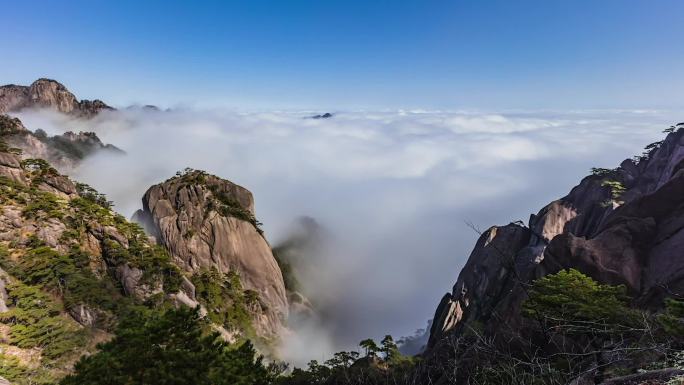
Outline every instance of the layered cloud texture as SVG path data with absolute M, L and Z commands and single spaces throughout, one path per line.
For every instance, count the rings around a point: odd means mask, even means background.
M 546 203 L 565 194 L 592 167 L 616 167 L 622 159 L 640 153 L 643 146 L 664 136 L 661 131 L 678 120 L 673 111 L 513 111 L 494 113 L 463 111 L 372 111 L 338 112 L 331 119 L 306 119 L 314 112 L 239 112 L 224 110 L 186 110 L 159 111 L 135 108 L 98 116 L 94 121 L 82 122 L 44 113 L 19 114 L 29 129 L 43 128 L 51 134 L 71 130 L 95 131 L 105 141 L 126 150 L 126 157 L 94 156 L 75 171 L 74 177 L 92 185 L 115 202 L 117 210 L 128 217 L 139 205 L 144 190 L 187 167 L 202 169 L 246 187 L 255 194 L 257 218 L 264 223 L 267 238 L 273 245 L 288 235 L 295 217 L 308 214 L 322 224 L 331 236 L 330 244 L 313 257 L 301 280 L 312 299 L 321 305 L 326 321 L 324 330 L 310 330 L 307 337 L 320 343 L 314 350 L 309 342 L 292 341 L 289 352 L 294 362 L 324 358 L 329 351 L 346 348 L 366 337 L 408 334 L 426 323 L 444 292 L 450 290 L 478 235 L 463 223 L 470 222 L 481 228 L 526 219 Z

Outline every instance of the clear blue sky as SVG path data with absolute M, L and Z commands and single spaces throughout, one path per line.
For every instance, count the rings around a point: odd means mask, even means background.
M 61 80 L 81 98 L 101 98 L 117 106 L 137 102 L 166 106 L 181 103 L 208 105 L 220 104 L 242 108 L 313 108 L 336 109 L 369 108 L 680 108 L 684 103 L 684 1 L 678 0 L 449 0 L 359 0 L 129 1 L 74 1 L 2 0 L 3 55 L 0 61 L 0 83 L 28 83 L 43 75 Z

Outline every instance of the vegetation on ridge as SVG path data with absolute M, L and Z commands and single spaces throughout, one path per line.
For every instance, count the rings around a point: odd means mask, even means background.
M 223 275 L 214 268 L 203 270 L 193 275 L 191 280 L 195 287 L 195 294 L 198 301 L 204 305 L 207 310 L 207 315 L 211 321 L 230 330 L 238 330 L 252 338 L 257 337 L 251 322 L 251 315 L 259 310 L 261 306 L 258 295 L 254 290 L 243 290 L 239 275 L 233 271 Z
M 187 168 L 182 171 L 178 171 L 175 176 L 168 180 L 178 180 L 182 183 L 189 185 L 197 185 L 205 187 L 212 193 L 206 207 L 206 214 L 214 210 L 224 217 L 232 217 L 243 220 L 252 224 L 259 233 L 263 235 L 263 230 L 261 229 L 262 223 L 258 221 L 252 212 L 246 208 L 232 196 L 226 192 L 222 190 L 220 184 L 218 183 L 221 179 L 204 171 Z

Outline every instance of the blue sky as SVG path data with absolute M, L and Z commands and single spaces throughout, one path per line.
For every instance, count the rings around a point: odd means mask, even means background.
M 0 62 L 0 83 L 27 84 L 42 75 L 60 80 L 82 98 L 100 98 L 119 106 L 137 102 L 170 106 L 181 104 L 258 109 L 280 108 L 343 109 L 401 108 L 462 109 L 680 108 L 684 103 L 684 22 L 684 1 L 676 0 L 549 0 L 493 1 L 471 0 L 374 1 L 302 0 L 274 1 L 71 1 L 3 0 L 3 58 Z

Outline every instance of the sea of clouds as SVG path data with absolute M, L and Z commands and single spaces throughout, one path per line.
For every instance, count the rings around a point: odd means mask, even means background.
M 322 307 L 326 322 L 320 327 L 301 328 L 300 333 L 288 339 L 284 351 L 289 360 L 299 364 L 311 359 L 325 359 L 331 352 L 354 345 L 363 338 L 410 334 L 430 319 L 442 295 L 451 288 L 478 235 L 464 223 L 469 221 L 481 228 L 523 219 L 565 193 L 594 167 L 615 167 L 624 159 L 640 153 L 644 145 L 663 138 L 662 130 L 683 119 L 681 113 L 657 110 L 551 111 L 339 111 L 330 119 L 306 119 L 313 111 L 240 112 L 220 109 L 213 110 L 177 109 L 166 111 L 134 108 L 103 114 L 86 123 L 43 112 L 18 114 L 30 130 L 41 128 L 53 134 L 71 130 L 95 131 L 102 140 L 126 150 L 127 156 L 95 155 L 73 173 L 75 178 L 90 184 L 114 201 L 118 211 L 128 217 L 141 206 L 140 199 L 148 187 L 187 167 L 202 169 L 244 186 L 255 194 L 257 218 L 263 222 L 268 240 L 274 245 L 288 235 L 295 219 L 303 214 L 317 219 L 333 239 L 321 254 L 315 255 L 301 280 L 307 293 Z

